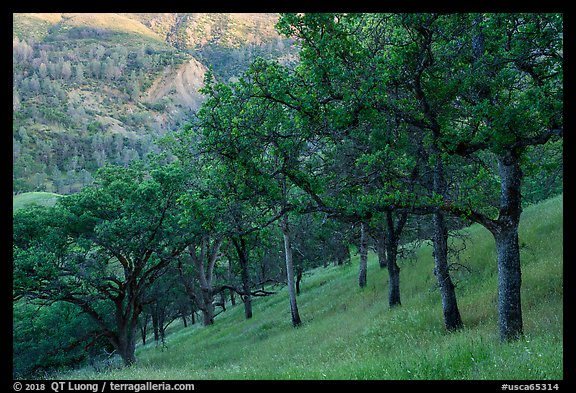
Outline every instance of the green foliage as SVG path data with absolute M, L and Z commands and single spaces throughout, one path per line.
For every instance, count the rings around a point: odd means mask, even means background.
M 56 303 L 49 306 L 40 307 L 36 304 L 19 301 L 14 304 L 13 309 L 14 314 L 13 333 L 14 356 L 13 361 L 13 375 L 15 379 L 42 379 L 56 370 L 64 370 L 76 367 L 79 364 L 87 364 L 90 358 L 98 358 L 105 353 L 104 349 L 110 351 L 109 344 L 97 334 L 98 328 L 87 316 L 82 314 L 72 305 L 64 303 Z
M 127 362 L 132 354 L 118 346 L 128 333 L 125 326 L 135 323 L 142 309 L 147 289 L 176 256 L 182 251 L 191 235 L 178 225 L 180 211 L 176 201 L 184 190 L 185 174 L 178 163 L 161 166 L 134 165 L 128 168 L 107 166 L 98 171 L 94 184 L 73 195 L 60 199 L 54 207 L 23 208 L 13 214 L 13 254 L 14 260 L 13 297 L 49 305 L 58 302 L 70 303 L 91 317 L 98 327 L 97 334 L 106 336 Z

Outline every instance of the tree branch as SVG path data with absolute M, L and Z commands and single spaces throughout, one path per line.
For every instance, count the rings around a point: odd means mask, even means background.
M 556 128 L 550 129 L 543 133 L 539 135 L 532 137 L 528 138 L 524 138 L 514 143 L 510 146 L 510 150 L 514 151 L 517 149 L 528 146 L 541 145 L 545 144 L 554 136 L 562 138 L 563 136 L 563 127 Z

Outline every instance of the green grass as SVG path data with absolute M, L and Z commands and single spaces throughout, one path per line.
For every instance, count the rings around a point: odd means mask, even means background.
M 13 196 L 13 210 L 15 211 L 19 209 L 33 205 L 46 206 L 53 206 L 61 195 L 55 193 L 45 192 L 28 192 Z
M 467 230 L 470 238 L 460 261 L 471 270 L 459 272 L 457 290 L 459 305 L 465 328 L 457 333 L 447 333 L 443 327 L 439 294 L 435 288 L 430 245 L 423 245 L 414 260 L 400 261 L 402 306 L 391 311 L 387 305 L 387 273 L 379 267 L 375 255 L 369 257 L 368 286 L 361 290 L 357 285 L 358 257 L 353 258 L 351 264 L 338 267 L 317 268 L 304 278 L 298 303 L 303 325 L 297 329 L 291 326 L 287 293 L 284 288 L 278 294 L 255 300 L 252 320 L 244 319 L 242 304 L 230 308 L 215 318 L 215 325 L 209 327 L 172 325 L 164 349 L 150 344 L 137 347 L 138 362 L 130 368 L 120 367 L 98 373 L 88 366 L 58 375 L 57 379 L 293 379 L 459 379 L 471 380 L 516 379 L 540 380 L 563 379 L 563 221 L 562 195 L 525 209 L 522 218 L 520 234 L 523 275 L 522 295 L 525 337 L 515 342 L 501 343 L 498 338 L 497 315 L 497 273 L 493 238 L 484 228 L 474 225 Z

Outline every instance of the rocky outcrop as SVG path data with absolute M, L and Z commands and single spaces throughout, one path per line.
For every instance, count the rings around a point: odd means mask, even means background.
M 143 102 L 156 103 L 167 98 L 173 103 L 195 111 L 202 102 L 203 98 L 199 90 L 203 86 L 204 76 L 208 68 L 193 58 L 188 61 L 176 67 L 167 67 L 160 77 L 155 80 L 143 97 Z

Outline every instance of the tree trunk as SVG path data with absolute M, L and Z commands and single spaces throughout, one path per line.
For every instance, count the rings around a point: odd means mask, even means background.
M 146 343 L 147 327 L 149 318 L 149 314 L 145 314 L 144 320 L 140 322 L 140 329 L 142 341 L 142 345 L 146 345 Z
M 438 281 L 441 297 L 445 328 L 449 331 L 454 331 L 462 328 L 463 325 L 457 303 L 455 288 L 449 273 L 448 258 L 448 243 L 447 245 L 448 234 L 443 213 L 437 211 L 433 217 L 434 232 L 433 239 L 435 268 L 434 273 Z
M 348 261 L 350 261 L 350 251 L 348 245 L 343 241 L 339 242 L 337 248 L 335 265 L 342 265 Z
M 233 274 L 232 273 L 232 259 L 230 258 L 228 258 L 228 281 L 231 282 Z M 236 301 L 234 291 L 230 290 L 229 289 L 229 294 L 232 307 L 236 305 Z
M 401 305 L 400 294 L 400 269 L 397 263 L 397 256 L 399 240 L 399 235 L 406 220 L 406 215 L 402 216 L 399 223 L 401 224 L 398 231 L 395 227 L 391 210 L 387 212 L 387 233 L 386 237 L 387 265 L 389 276 L 389 307 L 392 308 Z
M 201 310 L 203 319 L 202 320 L 203 326 L 209 326 L 214 324 L 214 313 L 213 306 L 207 306 L 207 307 Z
M 206 235 L 202 237 L 200 247 L 200 255 L 197 255 L 195 247 L 189 246 L 189 253 L 196 268 L 200 285 L 200 303 L 199 307 L 202 312 L 204 326 L 208 326 L 214 324 L 214 292 L 212 286 L 212 280 L 215 263 L 218 257 L 219 251 L 223 241 L 223 236 L 218 236 L 213 239 L 212 244 L 210 244 L 210 237 Z
M 350 263 L 351 259 L 351 255 L 350 248 L 347 246 L 349 245 L 344 245 L 344 249 L 345 255 L 344 253 L 344 258 L 343 262 L 346 263 Z
M 226 311 L 226 305 L 225 307 L 226 299 L 225 294 L 223 289 L 221 293 L 220 291 L 220 298 L 221 306 L 223 311 Z
M 238 238 L 233 238 L 232 240 L 236 250 L 239 259 L 241 270 L 242 288 L 243 292 L 242 299 L 244 306 L 245 318 L 248 319 L 252 318 L 253 315 L 252 310 L 252 304 L 250 282 L 249 272 L 248 268 L 249 260 L 246 244 L 245 238 L 241 236 Z
M 517 339 L 523 335 L 523 326 L 521 304 L 521 269 L 518 239 L 518 227 L 522 211 L 521 202 L 521 183 L 523 175 L 520 166 L 519 159 L 515 151 L 508 151 L 498 157 L 498 167 L 501 183 L 500 204 L 498 220 L 486 227 L 491 231 L 495 239 L 497 255 L 498 273 L 498 312 L 500 340 L 508 341 Z M 474 61 L 480 61 L 484 54 L 485 42 L 485 37 L 481 28 L 473 39 Z M 488 84 L 483 84 L 478 94 L 478 102 L 490 96 L 490 90 Z M 477 26 L 483 26 L 479 22 Z
M 162 343 L 164 343 L 165 333 L 165 307 L 160 307 L 158 311 L 159 316 L 158 319 L 158 328 L 160 335 L 160 339 Z
M 152 314 L 152 321 L 154 337 L 154 340 L 156 344 L 158 343 L 160 339 L 159 334 L 159 327 L 158 314 L 156 310 L 157 305 L 155 303 L 154 308 Z
M 125 366 L 130 366 L 136 362 L 135 351 L 137 324 L 137 318 L 127 321 L 122 321 L 118 326 L 118 333 L 112 343 L 118 353 L 121 357 Z
M 389 249 L 388 256 L 389 256 L 387 265 L 389 276 L 389 307 L 392 308 L 401 305 L 400 294 L 400 269 L 396 262 L 396 258 L 397 252 L 396 248 L 393 250 Z
M 445 220 L 444 214 L 438 210 L 433 214 L 433 225 L 434 231 L 433 238 L 434 260 L 435 264 L 434 273 L 437 279 L 440 291 L 445 328 L 449 331 L 454 331 L 462 328 L 463 325 L 457 303 L 455 288 L 450 276 L 448 261 L 448 231 Z M 433 170 L 433 189 L 435 193 L 445 196 L 446 192 L 446 185 L 443 164 L 436 144 L 439 133 L 435 133 L 434 137 L 433 154 L 436 161 Z
M 424 70 L 433 64 L 430 34 L 430 30 L 424 29 L 420 32 L 426 39 L 422 41 L 420 52 L 419 67 L 414 85 L 414 91 L 423 111 L 431 126 L 432 138 L 430 157 L 434 160 L 433 169 L 433 193 L 445 198 L 447 191 L 442 160 L 439 147 L 439 139 L 441 135 L 441 126 L 439 122 L 437 109 L 428 101 L 422 85 L 422 77 Z M 434 232 L 433 240 L 435 266 L 434 270 L 440 289 L 445 327 L 450 331 L 456 330 L 462 327 L 462 323 L 456 300 L 454 286 L 449 274 L 447 253 L 448 249 L 447 242 L 448 234 L 443 214 L 436 209 L 433 219 Z
M 386 243 L 385 233 L 380 231 L 378 231 L 378 232 L 375 243 L 376 243 L 376 247 L 378 258 L 380 268 L 386 268 L 387 266 Z
M 516 339 L 522 336 L 523 332 L 523 326 L 521 304 L 521 271 L 517 227 L 504 228 L 495 236 L 498 262 L 498 310 L 500 339 L 503 341 L 508 341 Z
M 247 295 L 241 295 L 241 299 L 243 303 L 244 307 L 244 309 L 245 319 L 249 319 L 252 318 L 253 314 L 252 307 L 251 295 L 249 294 Z
M 360 245 L 359 250 L 360 256 L 359 271 L 358 280 L 360 288 L 366 287 L 367 283 L 367 259 L 368 253 L 367 236 L 368 236 L 367 232 L 366 223 L 361 221 L 360 230 Z
M 299 263 L 296 267 L 296 279 L 295 283 L 296 289 L 296 295 L 299 295 L 300 293 L 300 283 L 302 279 L 303 275 L 303 268 L 302 263 Z
M 211 288 L 204 287 L 201 288 L 202 300 L 203 303 L 201 308 L 203 320 L 203 325 L 208 326 L 214 324 L 214 311 L 213 296 Z
M 523 325 L 521 305 L 521 269 L 518 236 L 518 227 L 522 210 L 521 205 L 521 185 L 522 173 L 517 158 L 511 154 L 507 157 L 499 158 L 498 163 L 501 181 L 501 189 L 500 212 L 496 226 L 492 232 L 494 236 L 496 244 L 498 268 L 498 308 L 500 339 L 506 341 L 517 339 L 523 335 Z
M 142 345 L 145 346 L 146 344 L 146 326 L 141 326 L 140 329 L 141 333 Z
M 298 310 L 296 298 L 294 279 L 294 271 L 291 239 L 287 214 L 285 214 L 281 220 L 280 225 L 283 235 L 285 250 L 286 271 L 291 313 L 293 327 L 296 327 L 300 325 L 301 321 Z

